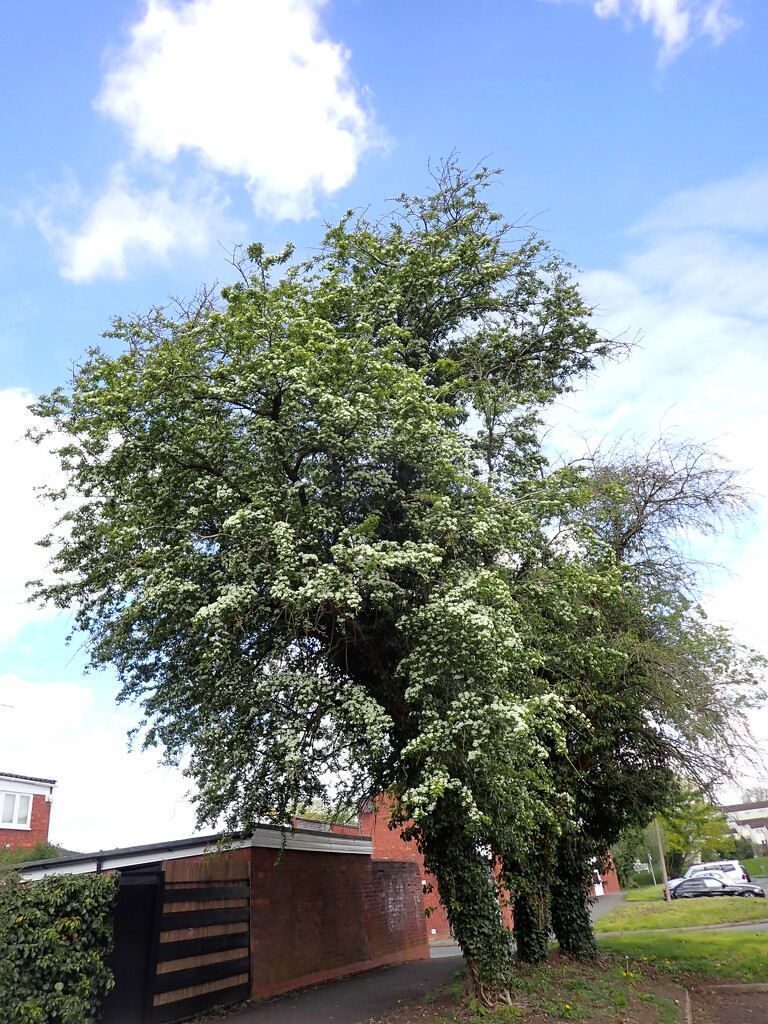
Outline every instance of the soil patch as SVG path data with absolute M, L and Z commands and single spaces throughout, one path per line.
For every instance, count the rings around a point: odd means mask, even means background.
M 693 1024 L 768 1024 L 768 994 L 763 992 L 739 993 L 701 989 L 690 993 L 693 1016 Z

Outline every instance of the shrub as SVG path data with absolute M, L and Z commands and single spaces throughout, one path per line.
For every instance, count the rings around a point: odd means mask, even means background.
M 45 859 L 57 859 L 64 855 L 62 848 L 47 842 L 40 842 L 31 847 L 18 848 L 10 850 L 0 850 L 0 868 Z
M 7 873 L 0 882 L 0 981 L 0 1024 L 85 1024 L 93 1020 L 101 998 L 114 982 L 104 960 L 112 945 L 113 915 L 118 876 L 68 875 L 50 876 L 38 881 L 23 883 L 15 874 Z
M 650 885 L 654 883 L 654 879 L 652 875 L 649 871 L 641 871 L 632 875 L 632 879 L 635 883 L 635 887 L 640 887 Z

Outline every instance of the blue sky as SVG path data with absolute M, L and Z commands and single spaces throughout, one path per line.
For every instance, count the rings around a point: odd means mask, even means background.
M 194 827 L 183 782 L 148 755 L 126 753 L 124 735 L 137 712 L 113 706 L 111 679 L 84 675 L 82 653 L 64 646 L 67 619 L 23 605 L 25 580 L 41 571 L 41 553 L 33 546 L 51 513 L 34 502 L 33 487 L 56 472 L 49 458 L 18 440 L 28 423 L 29 398 L 66 381 L 71 366 L 117 314 L 124 316 L 228 275 L 223 251 L 234 243 L 261 240 L 274 249 L 290 238 L 305 252 L 343 211 L 428 187 L 427 164 L 456 150 L 465 164 L 483 162 L 505 169 L 494 200 L 511 219 L 530 219 L 552 244 L 582 268 L 582 285 L 605 331 L 643 337 L 631 361 L 611 367 L 553 413 L 553 440 L 575 450 L 580 431 L 596 438 L 667 431 L 716 443 L 757 494 L 755 522 L 709 545 L 708 554 L 733 572 L 715 577 L 708 609 L 768 654 L 762 585 L 768 571 L 768 518 L 761 495 L 768 493 L 768 60 L 768 6 L 758 0 L 312 0 L 86 0 L 70 5 L 41 1 L 6 9 L 0 44 L 3 156 L 0 162 L 0 450 L 5 478 L 3 574 L 0 578 L 0 705 L 0 764 L 2 770 L 58 778 L 51 837 L 79 850 L 182 837 Z M 768 747 L 768 716 L 756 723 Z

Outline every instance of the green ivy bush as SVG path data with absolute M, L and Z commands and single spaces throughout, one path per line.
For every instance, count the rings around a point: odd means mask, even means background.
M 14 873 L 6 873 L 0 880 L 0 1024 L 85 1024 L 94 1020 L 101 998 L 114 983 L 104 959 L 112 946 L 114 909 L 118 878 L 110 875 L 59 875 L 24 883 Z

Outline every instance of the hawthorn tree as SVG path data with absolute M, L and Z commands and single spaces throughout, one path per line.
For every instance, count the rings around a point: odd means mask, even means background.
M 540 950 L 549 912 L 534 879 L 549 878 L 563 837 L 577 832 L 586 807 L 574 778 L 563 770 L 575 752 L 608 750 L 632 704 L 590 703 L 594 686 L 619 678 L 627 662 L 622 565 L 586 511 L 584 473 L 548 470 L 539 441 L 540 412 L 616 348 L 596 332 L 566 264 L 537 239 L 505 223 L 484 198 L 490 171 L 465 172 L 448 162 L 425 197 L 401 196 L 380 221 L 350 214 L 327 232 L 316 257 L 291 265 L 292 248 L 272 257 L 256 244 L 232 256 L 239 278 L 216 299 L 208 291 L 174 315 L 160 308 L 132 321 L 115 320 L 106 345 L 90 351 L 68 384 L 36 402 L 40 438 L 54 436 L 67 483 L 48 497 L 64 502 L 60 525 L 48 538 L 53 578 L 37 582 L 36 598 L 74 611 L 75 628 L 86 636 L 92 666 L 112 665 L 122 682 L 121 698 L 141 704 L 143 741 L 157 746 L 195 782 L 198 820 L 237 830 L 268 820 L 283 825 L 312 801 L 338 804 L 387 790 L 395 799 L 394 821 L 406 827 L 436 877 L 478 998 L 489 1005 L 509 998 L 513 947 L 499 915 L 495 862 L 520 907 L 530 893 L 532 951 Z M 600 733 L 610 711 L 612 733 Z
M 344 800 L 389 789 L 438 881 L 480 999 L 505 999 L 512 964 L 510 939 L 501 923 L 489 857 L 524 860 L 536 835 L 550 834 L 569 813 L 570 800 L 553 782 L 548 753 L 564 748 L 567 723 L 574 713 L 541 676 L 532 601 L 549 599 L 553 581 L 534 578 L 547 539 L 544 527 L 563 499 L 556 486 L 536 487 L 544 463 L 536 436 L 538 410 L 569 387 L 613 347 L 595 331 L 566 265 L 541 242 L 504 223 L 484 199 L 489 171 L 466 172 L 446 163 L 427 197 L 401 196 L 380 222 L 349 215 L 327 233 L 316 258 L 290 267 L 291 249 L 272 257 L 256 244 L 234 258 L 240 277 L 216 302 L 207 294 L 174 317 L 159 308 L 135 321 L 115 320 L 106 349 L 92 349 L 66 387 L 40 399 L 34 409 L 65 442 L 58 449 L 67 484 L 49 497 L 68 500 L 59 530 L 48 538 L 54 579 L 37 583 L 37 598 L 74 610 L 76 628 L 87 636 L 92 665 L 113 665 L 122 683 L 121 699 L 141 703 L 145 743 L 157 745 L 195 781 L 199 820 L 244 829 L 266 819 L 282 823 L 313 800 Z

